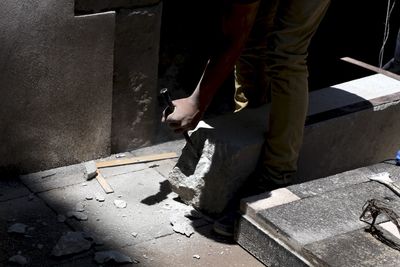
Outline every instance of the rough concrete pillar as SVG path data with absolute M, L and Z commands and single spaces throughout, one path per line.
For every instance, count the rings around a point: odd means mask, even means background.
M 158 93 L 157 81 L 158 69 L 158 56 L 160 37 L 160 24 L 162 5 L 161 4 L 150 7 L 131 9 L 122 9 L 117 13 L 116 26 L 115 53 L 115 61 L 113 99 L 112 142 L 112 152 L 121 152 L 152 144 L 155 137 L 157 127 L 160 123 L 160 114 L 157 113 L 158 107 L 157 97 Z
M 76 0 L 75 13 L 88 13 L 99 12 L 103 10 L 116 10 L 116 21 L 113 93 L 112 132 L 111 140 L 113 153 L 121 152 L 152 144 L 159 139 L 158 133 L 161 115 L 157 100 L 158 90 L 158 73 L 159 51 L 162 4 L 160 0 Z

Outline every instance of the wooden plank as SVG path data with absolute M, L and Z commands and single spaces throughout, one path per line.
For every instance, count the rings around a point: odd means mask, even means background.
M 96 179 L 101 186 L 105 192 L 107 194 L 112 193 L 115 191 L 112 188 L 105 179 L 102 175 L 99 170 L 97 170 L 97 174 Z
M 141 163 L 160 160 L 169 159 L 178 157 L 177 154 L 172 152 L 173 153 L 166 153 L 150 155 L 137 157 L 122 159 L 113 160 L 97 162 L 96 164 L 97 168 L 101 168 L 118 166 L 132 164 Z
M 352 64 L 359 66 L 372 71 L 378 73 L 385 75 L 389 77 L 397 80 L 400 81 L 400 75 L 398 75 L 389 71 L 383 69 L 369 64 L 349 57 L 344 57 L 340 59 L 342 60 Z

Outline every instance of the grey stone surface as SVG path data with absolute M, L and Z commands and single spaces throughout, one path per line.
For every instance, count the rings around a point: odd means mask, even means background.
M 298 173 L 299 181 L 305 181 L 328 176 L 345 171 L 378 163 L 388 159 L 393 159 L 399 147 L 397 140 L 398 133 L 400 130 L 400 124 L 397 123 L 397 115 L 400 110 L 400 104 L 394 104 L 387 107 L 384 105 L 361 111 L 307 126 L 305 129 L 305 135 L 303 144 L 298 163 L 299 165 Z M 318 150 L 314 149 L 318 146 Z
M 400 199 L 391 191 L 384 186 L 374 182 L 368 182 L 360 184 L 349 186 L 345 188 L 328 192 L 322 195 L 307 198 L 292 202 L 288 204 L 261 211 L 257 214 L 257 218 L 252 218 L 268 229 L 275 229 L 279 233 L 279 238 L 285 242 L 294 246 L 303 245 L 323 240 L 339 234 L 364 228 L 367 225 L 359 220 L 363 207 L 367 200 L 372 199 L 386 199 L 396 213 L 400 213 Z M 388 219 L 382 216 L 378 216 L 377 222 L 381 222 Z
M 30 191 L 19 181 L 15 179 L 2 179 L 4 180 L 0 180 L 0 202 L 8 200 L 25 196 L 29 197 L 30 193 Z
M 97 12 L 107 10 L 111 10 L 123 8 L 134 8 L 138 7 L 149 6 L 157 4 L 161 2 L 160 0 L 75 0 L 75 12 Z
M 302 184 L 292 185 L 283 190 L 288 190 L 301 198 L 282 205 L 274 206 L 268 206 L 269 194 L 264 194 L 264 201 L 260 200 L 256 207 L 251 201 L 241 207 L 243 215 L 240 220 L 236 238 L 239 244 L 268 266 L 298 266 L 292 264 L 286 265 L 285 260 L 295 255 L 310 266 L 398 266 L 398 252 L 377 240 L 364 230 L 369 225 L 359 220 L 367 200 L 376 199 L 383 201 L 396 213 L 400 213 L 400 199 L 390 190 L 385 186 L 379 183 L 370 181 L 368 177 L 377 173 L 388 172 L 397 185 L 400 181 L 398 174 L 399 168 L 390 162 L 382 163 L 307 182 Z M 385 229 L 388 235 L 396 239 L 387 223 L 383 223 L 378 229 Z M 379 214 L 376 223 L 388 222 L 388 218 Z M 252 204 L 256 209 L 252 210 Z M 280 257 L 287 254 L 290 256 Z
M 112 123 L 112 152 L 118 152 L 125 151 L 154 143 L 153 139 L 157 132 L 161 120 L 155 120 L 158 110 L 157 97 L 158 93 L 157 86 L 157 74 L 158 58 L 162 4 L 159 4 L 151 7 L 132 9 L 123 9 L 119 10 L 116 20 L 115 53 L 114 79 Z
M 330 191 L 334 191 L 339 189 L 369 181 L 368 177 L 374 174 L 379 172 L 372 171 L 369 167 L 365 167 L 341 173 L 331 176 L 310 181 L 289 186 L 287 188 L 296 195 L 301 198 L 305 198 L 323 194 Z
M 191 138 L 201 155 L 200 160 L 195 156 L 189 148 L 185 146 L 179 159 L 176 165 L 171 172 L 168 179 L 172 186 L 174 192 L 178 193 L 185 202 L 209 213 L 217 214 L 221 212 L 237 190 L 244 182 L 255 167 L 259 156 L 263 140 L 263 131 L 267 109 L 263 107 L 254 112 L 254 110 L 248 110 L 238 113 L 226 115 L 206 122 L 201 122 L 195 131 L 191 134 Z
M 307 261 L 298 256 L 292 251 L 283 247 L 281 242 L 272 238 L 268 235 L 245 216 L 242 216 L 239 221 L 238 224 L 236 241 L 250 253 L 267 266 L 273 267 L 286 266 L 308 266 Z
M 310 253 L 322 260 L 321 266 L 330 266 L 335 267 L 354 266 L 373 267 L 377 266 L 388 267 L 400 266 L 400 255 L 398 251 L 377 240 L 368 233 L 362 230 L 359 230 L 335 236 L 331 238 L 305 246 L 305 253 Z
M 31 190 L 36 193 L 45 191 L 61 187 L 68 186 L 76 184 L 81 184 L 86 181 L 85 178 L 85 168 L 83 164 L 77 164 L 73 165 L 51 169 L 44 171 L 37 172 L 24 175 L 20 177 L 21 181 Z
M 91 201 L 85 201 L 85 213 L 88 217 L 88 221 L 67 220 L 76 230 L 87 232 L 99 237 L 103 242 L 113 247 L 130 246 L 149 240 L 174 233 L 169 221 L 171 212 L 178 214 L 183 214 L 189 207 L 172 199 L 177 196 L 171 193 L 168 187 L 162 187 L 163 181 L 165 184 L 165 178 L 161 177 L 152 167 L 147 169 L 106 178 L 116 193 L 104 195 L 103 190 L 96 181 L 90 181 L 86 187 L 75 185 L 44 192 L 39 195 L 58 213 L 64 214 L 68 211 L 73 209 L 77 201 L 83 201 L 88 193 L 95 195 L 100 194 L 104 197 L 105 202 Z M 119 209 L 114 204 L 114 200 L 119 200 L 118 195 L 122 195 L 127 204 L 127 208 Z M 139 233 L 136 238 L 132 237 L 131 232 Z
M 178 234 L 170 235 L 157 239 L 156 242 L 152 241 L 143 242 L 131 248 L 127 247 L 122 250 L 127 253 L 137 252 L 137 258 L 140 262 L 139 266 L 151 266 L 200 267 L 207 266 L 230 267 L 261 267 L 265 266 L 235 243 L 229 242 L 222 240 L 216 239 L 212 232 L 212 226 L 208 225 L 200 228 L 197 230 L 201 234 L 196 233 L 191 238 Z M 193 258 L 193 255 L 198 255 L 201 259 Z
M 0 33 L 1 39 L 0 56 L 1 68 L 0 83 L 2 87 L 2 105 L 0 111 L 0 142 L 3 144 L 0 149 L 0 166 L 15 165 L 25 172 L 41 170 L 101 157 L 110 153 L 111 106 L 115 17 L 113 12 L 87 16 L 74 17 L 73 10 L 74 0 L 58 1 L 45 0 L 20 1 L 6 0 L 0 2 Z

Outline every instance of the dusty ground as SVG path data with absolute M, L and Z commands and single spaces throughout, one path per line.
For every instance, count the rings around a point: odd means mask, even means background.
M 18 180 L 2 179 L 0 185 L 0 266 L 12 266 L 22 264 L 25 260 L 27 266 L 111 266 L 116 264 L 112 262 L 105 262 L 99 258 L 99 252 L 106 251 L 110 257 L 110 249 L 129 257 L 123 260 L 133 262 L 121 265 L 150 266 L 264 266 L 236 244 L 229 240 L 215 235 L 212 230 L 212 223 L 210 219 L 193 212 L 191 208 L 179 202 L 176 195 L 170 191 L 166 178 L 177 159 L 170 159 L 161 161 L 101 169 L 102 173 L 115 192 L 106 195 L 96 180 L 85 181 L 83 164 L 79 164 L 27 175 Z M 181 140 L 126 153 L 122 156 L 130 157 L 169 152 L 179 152 L 183 145 Z M 60 242 L 56 250 L 56 243 L 69 232 L 84 232 L 73 237 L 64 247 Z M 53 254 L 67 254 L 59 257 Z M 84 217 L 80 221 L 75 217 Z M 100 263 L 95 262 L 96 255 Z M 74 217 L 71 212 L 76 212 Z

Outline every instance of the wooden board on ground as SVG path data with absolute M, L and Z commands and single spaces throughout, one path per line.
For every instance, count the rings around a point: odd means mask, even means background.
M 172 152 L 170 153 L 166 153 L 143 156 L 142 156 L 130 158 L 113 160 L 97 162 L 96 164 L 97 168 L 101 168 L 118 166 L 131 164 L 142 163 L 153 161 L 168 159 L 170 159 L 178 157 L 176 153 Z
M 108 193 L 112 193 L 115 191 L 112 188 L 101 174 L 99 170 L 97 170 L 97 174 L 96 179 L 99 183 L 105 192 L 105 193 L 110 194 Z

